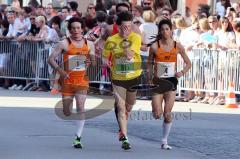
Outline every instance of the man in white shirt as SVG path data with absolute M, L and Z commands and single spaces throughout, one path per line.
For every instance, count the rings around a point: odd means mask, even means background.
M 67 29 L 67 25 L 66 21 L 70 19 L 72 16 L 70 14 L 70 8 L 66 6 L 64 6 L 63 8 L 62 6 L 61 12 L 61 16 L 62 20 L 61 25 L 61 31 L 66 35 L 68 35 Z
M 23 14 L 25 19 L 24 20 L 24 25 L 27 26 L 28 26 L 28 30 L 30 30 L 31 26 L 31 23 L 30 18 L 29 18 L 32 12 L 32 9 L 29 7 L 23 7 Z
M 226 0 L 220 0 L 220 1 L 216 3 L 216 11 L 217 15 L 221 15 L 219 16 L 223 17 L 225 16 L 225 6 Z

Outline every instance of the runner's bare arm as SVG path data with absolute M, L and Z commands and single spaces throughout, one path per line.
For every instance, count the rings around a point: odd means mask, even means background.
M 62 41 L 61 41 L 57 44 L 56 45 L 52 50 L 51 54 L 48 59 L 48 62 L 52 67 L 53 68 L 59 72 L 62 77 L 66 77 L 67 75 L 67 73 L 59 66 L 55 60 L 55 59 L 67 50 L 66 47 L 67 49 L 68 41 L 67 43 L 66 39 Z
M 181 44 L 177 43 L 177 48 L 180 54 L 184 61 L 185 65 L 185 66 L 181 71 L 176 73 L 176 77 L 178 77 L 178 78 L 182 76 L 187 72 L 188 72 L 191 67 L 191 62 L 185 51 L 185 50 Z
M 148 58 L 147 63 L 147 81 L 150 81 L 150 85 L 152 80 L 151 79 L 151 72 L 150 71 L 152 70 L 152 66 L 154 61 L 154 55 L 156 54 L 157 50 L 157 44 L 155 43 L 151 45 Z
M 96 65 L 95 54 L 95 47 L 93 42 L 91 41 L 87 41 L 88 45 L 90 49 L 90 61 L 91 59 L 90 63 L 94 66 Z
M 110 64 L 111 60 L 110 62 L 111 58 L 110 60 L 111 55 L 111 51 L 114 49 L 111 47 L 115 47 L 110 45 L 114 43 L 110 41 L 112 40 L 109 40 L 109 37 L 104 44 L 102 54 L 102 62 L 103 66 L 110 67 Z
M 56 69 L 56 68 L 60 66 L 56 63 L 55 59 L 62 54 L 63 51 L 65 51 L 64 46 L 65 41 L 61 41 L 58 43 L 52 48 L 51 53 L 48 59 L 48 63 L 54 68 Z
M 148 49 L 146 41 L 145 34 L 143 32 L 142 34 L 141 37 L 142 35 L 142 40 L 141 51 L 147 51 Z

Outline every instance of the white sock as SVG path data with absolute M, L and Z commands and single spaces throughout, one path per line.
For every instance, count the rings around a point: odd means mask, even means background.
M 167 123 L 163 122 L 162 128 L 163 128 L 162 143 L 163 144 L 168 144 L 168 142 L 167 142 L 169 134 L 171 129 L 172 123 Z
M 76 133 L 77 137 L 81 137 L 84 125 L 85 121 L 86 120 L 77 120 L 76 123 L 77 128 Z

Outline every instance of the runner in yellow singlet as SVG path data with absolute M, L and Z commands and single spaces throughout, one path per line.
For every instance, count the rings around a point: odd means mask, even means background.
M 103 62 L 107 64 L 111 63 L 110 67 L 111 71 L 111 76 L 113 89 L 115 96 L 115 101 L 117 109 L 117 118 L 122 136 L 121 135 L 120 141 L 122 141 L 122 148 L 125 150 L 131 149 L 131 147 L 127 137 L 127 124 L 128 112 L 130 112 L 136 100 L 136 90 L 130 89 L 134 86 L 138 85 L 140 82 L 140 76 L 142 72 L 141 65 L 140 46 L 141 48 L 141 36 L 133 32 L 131 28 L 133 17 L 130 12 L 120 12 L 117 17 L 117 24 L 120 32 L 112 36 L 107 39 L 103 52 Z

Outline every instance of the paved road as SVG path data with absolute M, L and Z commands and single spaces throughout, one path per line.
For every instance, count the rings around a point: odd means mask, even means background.
M 73 139 L 74 125 L 72 121 L 65 121 L 58 118 L 54 113 L 53 105 L 60 99 L 59 96 L 53 97 L 45 93 L 6 91 L 0 91 L 0 123 L 1 127 L 0 132 L 0 150 L 1 158 L 8 159 L 20 159 L 27 158 L 32 159 L 45 158 L 47 159 L 60 158 L 82 158 L 86 159 L 103 158 L 145 158 L 184 159 L 209 159 L 216 158 L 225 159 L 227 158 L 232 159 L 239 158 L 240 152 L 239 146 L 240 144 L 240 135 L 239 137 L 240 127 L 237 121 L 240 121 L 240 109 L 229 109 L 219 106 L 211 106 L 199 104 L 180 103 L 176 103 L 174 111 L 175 111 L 174 123 L 169 141 L 174 149 L 171 151 L 164 151 L 160 149 L 161 129 L 162 120 L 152 120 L 150 110 L 150 101 L 138 101 L 133 112 L 130 117 L 129 124 L 129 137 L 132 144 L 133 148 L 130 152 L 125 152 L 120 149 L 120 144 L 116 139 L 116 132 L 117 128 L 113 112 L 111 111 L 105 114 L 87 121 L 83 134 L 83 139 L 84 149 L 79 151 L 74 149 L 70 146 Z M 98 98 L 90 97 L 87 101 L 87 105 L 94 107 L 102 100 Z

